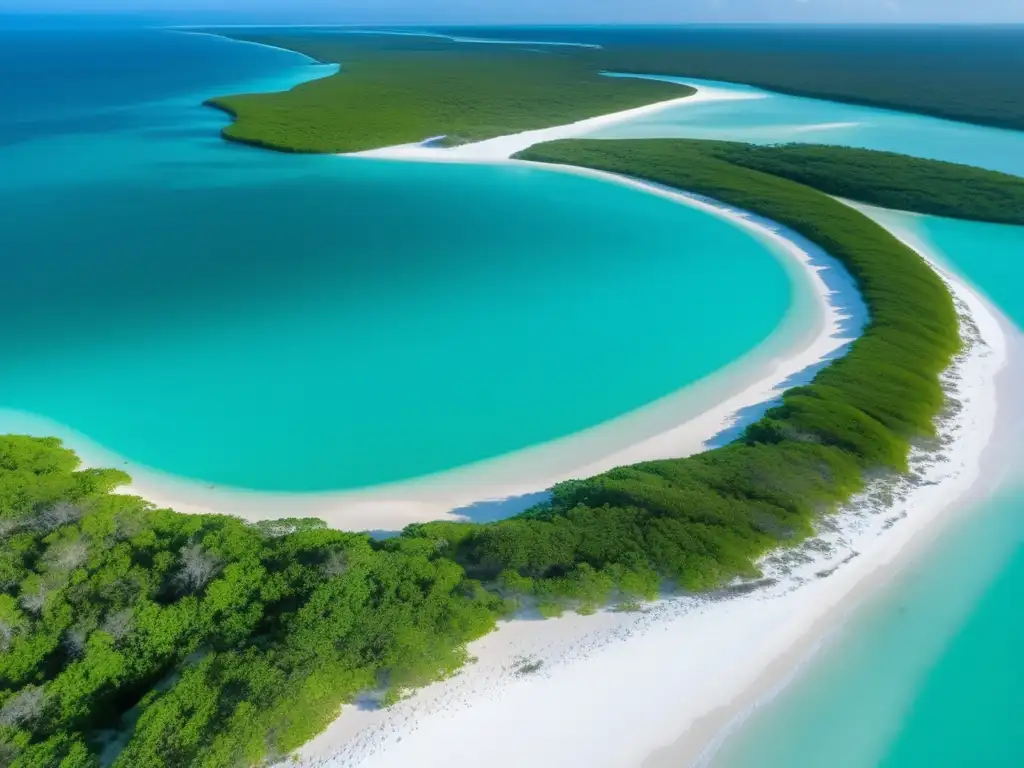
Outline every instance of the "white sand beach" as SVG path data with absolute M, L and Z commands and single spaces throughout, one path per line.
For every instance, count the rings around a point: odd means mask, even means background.
M 940 418 L 938 445 L 914 450 L 911 475 L 882 480 L 822 524 L 819 535 L 796 550 L 767 557 L 762 566 L 771 584 L 750 592 L 664 599 L 639 614 L 602 613 L 591 617 L 570 616 L 552 621 L 510 621 L 469 648 L 478 661 L 450 680 L 431 686 L 385 712 L 346 706 L 340 719 L 299 753 L 298 765 L 379 768 L 414 766 L 476 766 L 482 759 L 495 768 L 565 766 L 675 768 L 702 763 L 718 738 L 760 702 L 779 689 L 860 601 L 878 588 L 932 540 L 957 509 L 993 490 L 1009 461 L 998 431 L 1017 428 L 996 414 L 1010 381 L 1001 374 L 1010 359 L 1024 360 L 1018 335 L 983 297 L 942 266 L 909 232 L 894 232 L 926 257 L 945 279 L 957 299 L 966 348 L 943 378 L 950 398 L 960 403 Z
M 645 117 L 671 108 L 711 102 L 753 100 L 766 98 L 768 94 L 755 92 L 749 93 L 702 86 L 694 94 L 582 120 L 569 124 L 518 133 L 452 147 L 430 146 L 438 137 L 434 137 L 419 143 L 406 144 L 353 153 L 348 156 L 401 160 L 414 160 L 438 162 L 490 162 L 506 159 L 536 144 L 563 139 L 581 138 L 599 129 Z

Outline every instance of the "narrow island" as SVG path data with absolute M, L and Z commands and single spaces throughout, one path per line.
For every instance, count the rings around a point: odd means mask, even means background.
M 552 502 L 498 523 L 417 523 L 388 541 L 331 529 L 319 520 L 289 519 L 255 525 L 233 517 L 183 515 L 113 491 L 129 479 L 118 470 L 80 469 L 77 456 L 54 438 L 0 436 L 0 762 L 14 766 L 95 767 L 108 749 L 115 767 L 272 764 L 305 743 L 337 717 L 340 706 L 368 693 L 386 706 L 418 687 L 451 675 L 469 660 L 465 645 L 529 605 L 546 617 L 613 606 L 629 610 L 666 592 L 703 592 L 757 583 L 761 557 L 811 536 L 816 524 L 878 476 L 905 471 L 911 446 L 931 436 L 945 397 L 939 377 L 962 346 L 954 301 L 940 277 L 912 250 L 872 221 L 829 195 L 970 219 L 1021 223 L 1024 180 L 960 166 L 832 147 L 764 147 L 680 140 L 616 141 L 569 140 L 532 147 L 518 158 L 622 174 L 706 196 L 770 218 L 819 243 L 853 274 L 870 312 L 870 323 L 848 353 L 822 370 L 810 385 L 796 388 L 730 445 L 686 458 L 647 462 L 556 486 Z M 400 130 L 433 132 L 421 123 Z M 410 137 L 382 136 L 378 143 Z
M 295 43 L 274 40 L 321 61 L 342 63 L 339 73 L 280 93 L 229 96 L 210 99 L 206 103 L 231 115 L 235 120 L 222 131 L 225 139 L 279 151 L 313 153 L 349 153 L 437 138 L 440 145 L 454 145 L 563 124 L 692 95 L 696 89 L 664 82 L 604 77 L 587 62 L 570 56 L 515 49 L 497 51 L 439 41 L 402 38 L 399 45 L 389 45 L 387 37 L 349 35 Z

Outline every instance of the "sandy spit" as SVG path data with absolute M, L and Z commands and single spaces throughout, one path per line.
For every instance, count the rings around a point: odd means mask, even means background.
M 952 406 L 940 419 L 938 444 L 914 449 L 911 475 L 881 480 L 840 512 L 824 521 L 818 535 L 797 550 L 768 556 L 762 565 L 766 576 L 777 581 L 750 593 L 664 599 L 638 614 L 604 612 L 592 617 L 571 616 L 544 622 L 524 620 L 511 621 L 469 647 L 477 661 L 452 679 L 429 687 L 386 712 L 345 706 L 341 718 L 297 755 L 298 765 L 373 768 L 408 766 L 476 766 L 484 754 L 490 768 L 566 766 L 671 768 L 702 763 L 723 733 L 793 676 L 798 667 L 867 595 L 882 587 L 913 553 L 928 543 L 953 512 L 993 490 L 1010 459 L 1006 446 L 996 456 L 998 406 L 1011 383 L 1002 374 L 1011 355 L 1024 358 L 1005 321 L 985 299 L 944 267 L 906 233 L 895 232 L 934 265 L 956 297 L 967 347 L 943 378 Z

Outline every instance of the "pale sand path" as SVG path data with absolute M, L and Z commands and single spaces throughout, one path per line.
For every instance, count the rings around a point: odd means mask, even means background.
M 434 162 L 491 162 L 510 158 L 517 153 L 537 144 L 561 139 L 580 138 L 596 130 L 654 114 L 671 108 L 720 101 L 758 100 L 768 97 L 767 93 L 745 93 L 701 86 L 692 95 L 586 119 L 569 124 L 528 131 L 452 147 L 433 147 L 428 144 L 442 137 L 431 137 L 422 142 L 381 148 L 346 155 L 352 157 L 367 157 L 381 159 L 429 161 Z
M 603 613 L 596 616 L 504 623 L 497 631 L 470 646 L 478 661 L 451 680 L 427 688 L 390 710 L 373 712 L 349 706 L 330 728 L 300 751 L 299 765 L 376 768 L 476 766 L 483 754 L 490 768 L 586 766 L 590 768 L 679 768 L 694 763 L 725 729 L 790 678 L 798 666 L 860 601 L 874 592 L 936 536 L 953 511 L 993 490 L 1012 459 L 1008 436 L 1020 426 L 1001 409 L 997 433 L 997 405 L 1012 384 L 1003 374 L 1012 350 L 1017 372 L 1024 358 L 1016 333 L 976 291 L 932 261 L 955 295 L 963 317 L 962 329 L 971 344 L 945 378 L 946 390 L 964 406 L 941 422 L 942 449 L 938 455 L 916 451 L 911 464 L 919 479 L 893 478 L 831 519 L 818 537 L 787 557 L 766 557 L 764 569 L 777 583 L 747 595 L 725 599 L 670 598 L 658 602 L 644 615 Z M 514 668 L 523 658 L 544 662 L 537 672 L 518 676 Z M 921 247 L 908 233 L 897 232 L 907 243 Z
M 181 512 L 229 514 L 255 521 L 292 517 L 318 517 L 338 529 L 394 531 L 416 522 L 465 519 L 461 512 L 511 515 L 533 504 L 556 482 L 597 474 L 617 466 L 651 459 L 681 457 L 704 450 L 751 420 L 787 388 L 806 381 L 823 361 L 839 353 L 858 334 L 866 315 L 862 300 L 842 266 L 816 246 L 773 224 L 735 209 L 652 184 L 577 167 L 543 165 L 550 172 L 567 172 L 614 182 L 694 207 L 729 221 L 762 239 L 790 270 L 797 285 L 797 298 L 783 329 L 759 347 L 719 371 L 639 409 L 564 438 L 427 477 L 352 491 L 325 493 L 276 493 L 217 486 L 180 478 L 124 459 L 64 425 L 27 413 L 0 409 L 0 432 L 59 436 L 78 452 L 86 466 L 123 468 L 134 482 L 122 490 Z M 637 117 L 637 109 L 577 123 L 445 150 L 424 149 L 422 155 L 408 155 L 402 147 L 374 151 L 376 157 L 400 160 L 516 163 L 506 158 L 534 143 L 586 133 L 597 125 Z M 696 95 L 639 108 L 641 113 L 671 105 L 738 97 L 728 92 L 702 89 Z M 460 150 L 458 159 L 448 154 Z

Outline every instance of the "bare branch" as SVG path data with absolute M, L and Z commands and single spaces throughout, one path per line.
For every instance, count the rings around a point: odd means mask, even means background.
M 122 512 L 116 516 L 116 526 L 114 536 L 116 540 L 127 540 L 133 538 L 144 531 L 146 527 L 144 516 L 136 510 Z
M 74 540 L 60 541 L 49 548 L 43 557 L 43 562 L 48 569 L 61 572 L 67 572 L 72 571 L 85 564 L 88 558 L 88 544 L 84 539 L 79 538 Z
M 349 565 L 349 560 L 348 553 L 344 551 L 332 551 L 321 566 L 322 571 L 327 578 L 333 578 L 343 574 L 348 571 Z
M 106 617 L 103 623 L 100 627 L 101 631 L 105 632 L 111 635 L 116 641 L 121 639 L 131 631 L 133 625 L 132 616 L 132 611 L 129 607 L 111 614 Z
M 0 519 L 0 541 L 4 540 L 17 531 L 24 524 L 24 520 L 20 518 L 4 517 Z
M 20 603 L 23 609 L 29 612 L 37 615 L 42 612 L 49 590 L 45 584 L 41 580 L 34 591 L 25 593 L 20 596 Z
M 73 658 L 79 658 L 84 655 L 88 636 L 87 630 L 82 627 L 77 627 L 68 631 L 63 640 L 63 644 L 66 654 Z
M 37 686 L 28 685 L 0 708 L 0 726 L 15 727 L 22 727 L 31 723 L 39 718 L 43 710 L 45 698 L 44 690 Z
M 78 521 L 85 514 L 85 510 L 80 506 L 67 501 L 61 501 L 36 514 L 32 522 L 34 528 L 47 532 Z
M 203 588 L 217 573 L 220 569 L 221 563 L 220 559 L 209 553 L 199 544 L 193 542 L 183 547 L 180 552 L 181 565 L 176 577 L 177 583 L 186 591 L 194 592 Z

